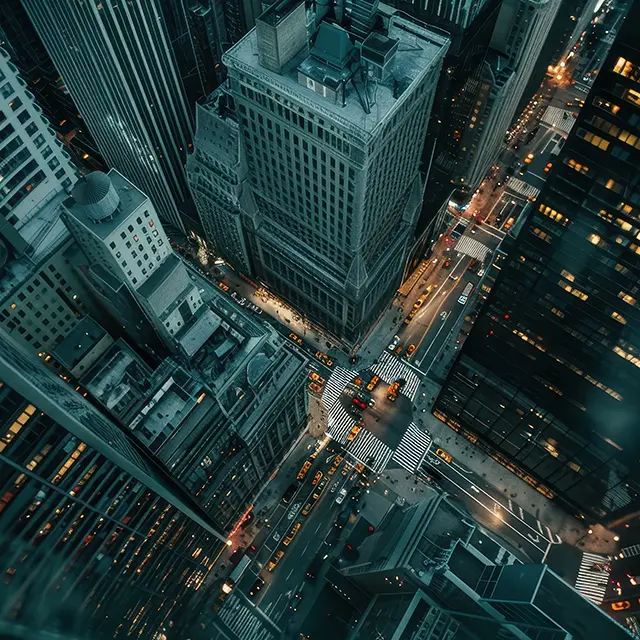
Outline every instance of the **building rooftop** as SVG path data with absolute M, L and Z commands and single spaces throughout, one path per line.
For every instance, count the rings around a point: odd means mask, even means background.
M 145 298 L 159 318 L 166 311 L 185 289 L 190 288 L 194 286 L 182 261 L 172 252 L 137 289 L 138 294 Z
M 102 239 L 107 238 L 126 221 L 128 217 L 148 200 L 147 196 L 136 187 L 117 171 L 112 168 L 107 175 L 119 198 L 119 202 L 116 212 L 113 216 L 98 222 L 91 218 L 83 205 L 79 203 L 71 196 L 64 201 L 65 208 L 96 235 Z M 96 194 L 92 192 L 86 196 L 95 200 Z M 96 189 L 105 187 L 102 180 Z M 80 194 L 84 195 L 84 190 L 81 190 Z
M 56 360 L 70 371 L 107 335 L 106 330 L 102 327 L 89 316 L 85 316 L 55 348 L 53 354 Z
M 222 323 L 222 319 L 206 306 L 198 316 L 195 321 L 188 326 L 179 338 L 179 342 L 185 354 L 190 357 L 194 355 L 205 343 L 209 339 Z
M 258 64 L 258 40 L 256 28 L 251 31 L 224 54 L 223 61 L 229 67 L 261 81 L 337 123 L 342 128 L 349 129 L 354 136 L 369 137 L 380 124 L 392 115 L 408 94 L 407 89 L 419 81 L 427 74 L 438 75 L 439 64 L 450 43 L 446 36 L 419 25 L 396 14 L 390 18 L 386 37 L 399 41 L 396 53 L 388 63 L 387 71 L 382 80 L 366 82 L 366 86 L 359 81 L 357 88 L 351 83 L 346 84 L 344 106 L 337 104 L 299 83 L 297 70 L 341 76 L 343 70 L 338 66 L 323 65 L 319 56 L 313 56 L 314 47 L 318 54 L 323 53 L 327 61 L 343 60 L 350 52 L 345 40 L 346 32 L 338 27 L 327 29 L 321 24 L 316 42 L 310 52 L 305 46 L 285 65 L 281 74 L 266 69 Z

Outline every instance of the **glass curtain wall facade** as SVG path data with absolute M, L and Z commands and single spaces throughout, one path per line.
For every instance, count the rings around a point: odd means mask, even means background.
M 640 164 L 640 56 L 635 29 L 640 20 L 640 6 L 636 5 L 625 21 L 566 144 L 509 255 L 508 260 L 435 405 L 434 414 L 493 453 L 503 464 L 551 497 L 559 499 L 571 511 L 605 522 L 637 506 L 640 488 L 637 478 L 637 451 L 640 444 L 636 424 L 640 408 L 640 316 L 638 302 L 640 291 L 640 183 L 637 168 Z
M 105 160 L 143 190 L 151 199 L 164 220 L 183 229 L 179 208 L 189 197 L 184 166 L 192 134 L 192 110 L 187 103 L 172 45 L 163 20 L 160 0 L 141 0 L 135 3 L 92 2 L 81 3 L 70 0 L 54 0 L 44 3 L 39 0 L 24 0 L 24 6 L 62 77 Z
M 0 612 L 0 618 L 27 627 L 38 618 L 56 630 L 91 638 L 152 637 L 165 625 L 171 627 L 188 614 L 188 601 L 205 580 L 222 543 L 205 516 L 177 484 L 173 484 L 152 459 L 77 394 L 72 387 L 28 357 L 4 334 L 0 332 L 0 533 L 0 570 L 4 576 Z

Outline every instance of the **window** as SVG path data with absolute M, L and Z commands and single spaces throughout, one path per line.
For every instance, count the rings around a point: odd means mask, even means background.
M 630 88 L 625 88 L 623 94 L 623 98 L 629 102 L 635 105 L 640 106 L 640 92 Z
M 594 100 L 594 105 L 612 114 L 617 114 L 620 108 L 619 106 L 598 96 Z
M 612 319 L 613 318 L 622 324 L 626 324 L 627 320 L 622 315 L 615 311 L 611 314 Z
M 565 216 L 554 210 L 550 207 L 543 204 L 539 205 L 539 211 L 551 219 L 566 226 L 569 221 Z
M 607 150 L 610 144 L 610 142 L 601 137 L 596 135 L 592 132 L 580 129 L 579 128 L 578 134 L 581 138 L 602 150 Z
M 573 159 L 569 159 L 567 162 L 568 166 L 577 171 L 584 174 L 588 173 L 589 169 L 588 167 L 580 163 Z
M 587 238 L 592 244 L 597 245 L 599 244 L 601 240 L 600 236 L 594 233 L 592 233 Z
M 636 302 L 635 298 L 623 291 L 620 291 L 618 295 L 619 299 L 620 298 L 625 302 L 631 305 L 635 305 L 637 303 Z
M 6 83 L 0 87 L 0 94 L 3 98 L 7 98 L 13 93 L 13 89 L 10 83 Z
M 569 272 L 565 270 L 562 270 L 561 275 L 569 281 L 572 282 L 576 281 L 575 280 L 575 276 Z
M 640 82 L 640 67 L 622 57 L 619 57 L 614 65 L 613 72 L 637 82 Z

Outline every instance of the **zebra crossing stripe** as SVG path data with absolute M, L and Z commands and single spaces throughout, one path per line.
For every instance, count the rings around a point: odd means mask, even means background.
M 412 368 L 392 354 L 385 350 L 381 355 L 377 364 L 372 366 L 371 370 L 374 374 L 379 376 L 386 384 L 390 384 L 396 380 L 401 379 L 405 379 L 405 384 L 400 392 L 412 401 L 414 398 L 420 384 L 420 379 Z
M 347 413 L 340 403 L 336 403 L 329 412 L 329 419 L 328 424 L 329 428 L 327 434 L 333 439 L 341 444 L 345 444 L 348 435 L 357 421 Z
M 268 630 L 264 626 L 261 622 L 247 606 L 240 602 L 239 598 L 231 594 L 218 614 L 227 627 L 241 640 L 273 640 L 273 634 Z
M 512 192 L 527 198 L 536 198 L 540 192 L 540 190 L 525 182 L 517 178 L 512 178 L 508 184 L 507 191 Z
M 572 115 L 572 112 L 558 107 L 548 106 L 542 117 L 542 122 L 556 129 L 569 134 L 576 120 Z M 568 116 L 565 118 L 565 114 Z
M 407 429 L 393 455 L 392 460 L 411 473 L 415 473 L 420 467 L 428 451 L 431 444 L 431 438 L 428 434 L 421 430 L 412 422 Z
M 602 604 L 608 583 L 609 576 L 609 572 L 593 569 L 596 564 L 605 565 L 608 561 L 607 557 L 602 555 L 584 552 L 582 556 L 581 564 L 575 584 L 575 588 L 584 596 L 598 606 Z
M 331 409 L 336 403 L 347 384 L 349 382 L 357 375 L 357 373 L 337 366 L 332 372 L 329 378 L 326 382 L 322 395 L 322 399 L 323 403 L 327 409 Z
M 489 248 L 482 243 L 474 239 L 467 236 L 462 236 L 454 248 L 456 252 L 464 254 L 480 260 L 484 260 L 485 256 L 489 252 Z
M 393 451 L 377 437 L 373 435 L 370 431 L 363 429 L 357 436 L 348 450 L 348 454 L 364 464 L 367 464 L 375 473 L 379 473 L 384 469 L 391 458 Z M 368 463 L 371 457 L 373 461 Z

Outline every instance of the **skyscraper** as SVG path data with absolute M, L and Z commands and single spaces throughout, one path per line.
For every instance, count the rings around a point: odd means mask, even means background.
M 465 175 L 465 154 L 462 150 L 467 140 L 464 133 L 473 129 L 478 118 L 478 102 L 483 88 L 482 73 L 501 3 L 496 0 L 477 2 L 464 1 L 415 3 L 404 0 L 395 0 L 394 5 L 431 26 L 446 30 L 451 36 L 451 45 L 444 60 L 428 127 L 422 161 L 427 180 L 422 210 L 416 229 L 416 243 L 412 257 L 412 265 L 418 264 L 431 242 L 435 240 L 452 193 L 458 185 L 453 184 L 455 179 Z
M 334 23 L 321 22 L 309 49 L 305 3 L 280 0 L 259 17 L 256 28 L 226 53 L 223 59 L 228 68 L 249 175 L 247 187 L 255 205 L 244 213 L 254 275 L 293 305 L 348 343 L 355 344 L 386 305 L 402 278 L 424 187 L 418 168 L 427 121 L 448 39 L 397 14 L 386 18 L 385 32 L 371 32 L 358 48 L 347 31 Z
M 187 150 L 191 143 L 192 127 L 192 108 L 187 101 L 177 62 L 164 20 L 160 0 L 130 4 L 113 2 L 79 3 L 69 0 L 55 0 L 43 3 L 38 0 L 23 0 L 27 11 L 63 79 L 105 160 L 143 190 L 151 199 L 162 219 L 182 229 L 183 223 L 179 210 L 189 197 L 184 168 Z
M 640 186 L 636 169 L 640 160 L 640 53 L 637 37 L 640 7 L 636 4 L 626 19 L 574 127 L 508 258 L 479 318 L 435 405 L 435 414 L 456 429 L 465 431 L 529 482 L 576 513 L 603 521 L 637 507 L 640 496 L 636 453 L 639 443 L 635 423 L 640 407 L 640 317 L 638 313 Z
M 182 614 L 188 614 L 189 596 L 203 583 L 225 538 L 219 535 L 205 512 L 199 508 L 194 499 L 143 449 L 34 357 L 30 358 L 10 337 L 0 330 L 0 524 L 4 536 L 0 557 L 5 582 L 0 609 L 0 621 L 10 616 L 13 621 L 27 627 L 38 618 L 69 635 L 75 632 L 94 638 L 126 637 L 133 633 L 153 637 L 166 625 L 171 626 Z
M 498 159 L 506 133 L 516 115 L 516 111 L 560 6 L 560 0 L 503 0 L 491 41 L 491 52 L 486 62 L 482 81 L 485 85 L 484 98 L 477 106 L 476 120 L 470 121 L 462 135 L 467 138 L 462 150 L 465 154 L 466 169 L 459 177 L 461 183 L 473 190 L 480 183 L 490 166 Z

